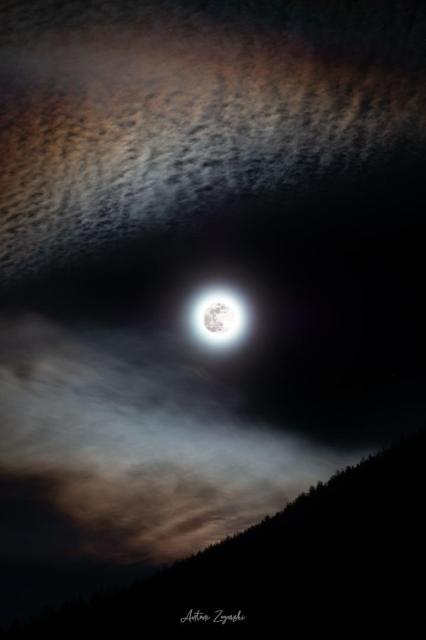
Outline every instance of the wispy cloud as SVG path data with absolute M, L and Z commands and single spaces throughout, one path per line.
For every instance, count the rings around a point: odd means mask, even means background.
M 241 529 L 284 506 L 288 500 L 317 480 L 327 478 L 337 467 L 360 454 L 344 455 L 261 425 L 242 421 L 233 409 L 233 402 L 217 392 L 216 383 L 203 373 L 181 359 L 171 340 L 164 336 L 149 336 L 128 332 L 123 336 L 116 330 L 78 334 L 39 316 L 29 315 L 2 321 L 0 348 L 1 357 L 0 380 L 1 431 L 0 466 L 3 472 L 19 477 L 38 477 L 44 480 L 46 500 L 69 518 L 82 533 L 76 552 L 119 561 L 143 559 L 158 563 L 184 556 Z

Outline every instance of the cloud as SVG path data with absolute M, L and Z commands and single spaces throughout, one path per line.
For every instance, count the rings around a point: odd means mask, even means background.
M 143 560 L 154 564 L 182 557 L 241 529 L 284 506 L 288 500 L 315 481 L 324 478 L 358 454 L 345 455 L 312 445 L 308 442 L 241 419 L 235 409 L 235 399 L 227 396 L 214 380 L 182 358 L 178 348 L 168 336 L 113 330 L 75 332 L 38 315 L 31 314 L 2 319 L 0 346 L 0 388 L 1 425 L 0 469 L 16 478 L 39 478 L 35 485 L 48 504 L 78 531 L 75 554 L 122 562 Z
M 5 279 L 55 260 L 63 261 L 156 228 L 162 228 L 171 221 L 192 225 L 204 217 L 214 204 L 218 209 L 227 197 L 268 192 L 281 187 L 286 194 L 328 176 L 333 181 L 340 175 L 358 171 L 372 162 L 384 163 L 403 142 L 405 157 L 412 158 L 424 145 L 424 76 L 419 63 L 422 20 L 416 20 L 416 14 L 400 10 L 408 30 L 398 29 L 398 19 L 381 20 L 375 13 L 367 21 L 355 11 L 349 21 L 336 10 L 325 10 L 319 19 L 293 4 L 277 28 L 251 10 L 243 11 L 238 21 L 232 20 L 232 9 L 219 20 L 210 4 L 206 13 L 177 9 L 167 18 L 147 4 L 122 12 L 108 2 L 91 12 L 64 9 L 47 30 L 38 10 L 11 17 L 24 31 L 3 40 L 1 145 L 4 151 L 0 197 L 1 219 L 0 264 Z M 355 24 L 359 41 L 348 35 Z
M 424 145 L 424 78 L 421 37 L 425 22 L 398 2 L 394 14 L 341 10 L 330 2 L 314 15 L 305 3 L 286 3 L 279 20 L 271 2 L 266 12 L 252 3 L 237 3 L 241 14 L 219 2 L 204 3 L 204 11 L 187 10 L 178 3 L 126 3 L 124 10 L 104 0 L 92 4 L 68 2 L 52 15 L 35 2 L 11 3 L 0 15 L 1 144 L 3 151 L 0 184 L 0 252 L 1 284 L 55 260 L 68 264 L 99 247 L 114 246 L 171 223 L 197 224 L 213 210 L 218 212 L 234 196 L 280 192 L 284 196 L 306 190 L 315 182 L 331 184 L 376 162 L 379 167 L 403 147 L 403 158 L 411 160 Z M 232 397 L 184 356 L 169 335 L 123 330 L 70 329 L 41 316 L 23 315 L 0 319 L 0 464 L 3 474 L 30 482 L 39 499 L 68 522 L 60 539 L 67 540 L 67 526 L 76 531 L 76 553 L 124 561 L 139 559 L 157 562 L 177 558 L 230 534 L 284 505 L 295 494 L 347 462 L 349 457 L 241 418 Z

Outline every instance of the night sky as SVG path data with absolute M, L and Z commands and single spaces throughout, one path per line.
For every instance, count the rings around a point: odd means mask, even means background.
M 0 395 L 0 562 L 8 611 L 20 612 L 48 600 L 50 591 L 79 593 L 86 584 L 113 583 L 188 555 L 271 514 L 308 487 L 403 435 L 423 427 L 426 421 L 424 216 L 426 128 L 425 10 L 421 2 L 397 1 L 182 2 L 36 1 L 3 2 L 0 9 Z M 208 349 L 196 342 L 185 312 L 195 293 L 218 283 L 242 293 L 250 305 L 251 329 L 243 342 L 230 349 Z M 30 583 L 25 596 L 19 595 L 22 575 Z

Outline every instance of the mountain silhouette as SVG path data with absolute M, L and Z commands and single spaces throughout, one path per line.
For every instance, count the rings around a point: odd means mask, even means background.
M 122 591 L 96 596 L 87 604 L 75 602 L 65 605 L 57 612 L 48 612 L 28 624 L 11 629 L 6 636 L 62 638 L 82 635 L 151 638 L 155 631 L 180 630 L 183 636 L 190 632 L 201 638 L 211 628 L 231 629 L 233 633 L 243 636 L 254 629 L 268 637 L 299 638 L 335 637 L 345 638 L 426 638 L 425 486 L 426 466 L 426 432 L 420 432 L 383 451 L 337 473 L 325 484 L 320 483 L 299 497 L 281 512 L 253 527 Z M 237 617 L 234 622 L 219 616 L 232 614 Z

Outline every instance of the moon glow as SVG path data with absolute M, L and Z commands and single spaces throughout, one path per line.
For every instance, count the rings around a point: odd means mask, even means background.
M 228 347 L 237 345 L 245 338 L 249 327 L 249 311 L 248 306 L 242 295 L 235 291 L 224 287 L 216 287 L 199 291 L 193 298 L 189 306 L 189 322 L 193 336 L 196 340 L 204 345 L 212 347 Z

